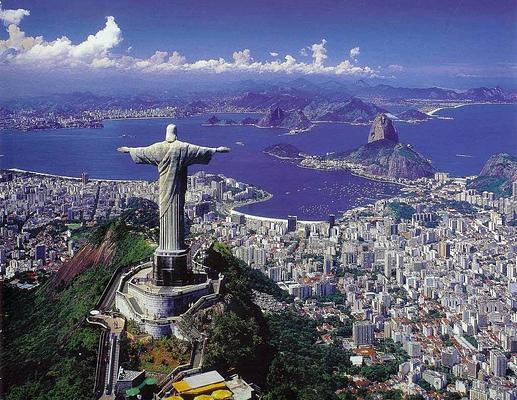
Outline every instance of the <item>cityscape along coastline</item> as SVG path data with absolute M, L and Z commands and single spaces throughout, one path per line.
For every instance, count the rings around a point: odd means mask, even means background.
M 327 0 L 112 1 L 0 0 L 0 400 L 517 400 L 517 30 L 517 1 Z

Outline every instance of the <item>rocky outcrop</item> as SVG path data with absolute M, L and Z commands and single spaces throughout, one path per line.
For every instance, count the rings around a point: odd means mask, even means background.
M 411 145 L 398 142 L 399 138 L 397 133 L 390 118 L 384 114 L 380 114 L 375 119 L 368 136 L 368 143 L 351 152 L 331 155 L 327 156 L 326 159 L 343 161 L 360 166 L 365 173 L 378 176 L 398 179 L 399 178 L 414 180 L 425 177 L 431 177 L 435 171 L 429 160 L 413 149 Z
M 478 177 L 469 184 L 469 188 L 475 189 L 480 192 L 487 191 L 492 192 L 498 197 L 503 197 L 510 196 L 512 192 L 512 183 L 517 181 L 517 157 L 506 153 L 502 153 L 491 156 L 485 164 Z
M 291 131 L 298 131 L 307 130 L 313 125 L 301 110 L 289 111 L 285 111 L 278 107 L 270 109 L 258 122 L 256 126 L 263 127 L 275 127 L 288 129 Z
M 392 178 L 400 178 L 413 180 L 425 177 L 431 177 L 435 171 L 430 162 L 408 144 L 400 143 L 385 139 L 381 139 L 367 144 L 360 147 L 351 153 L 344 157 L 345 161 L 361 165 L 365 167 L 365 173 Z
M 368 143 L 370 143 L 381 140 L 386 140 L 398 143 L 399 139 L 398 134 L 396 131 L 390 118 L 389 118 L 384 114 L 379 114 L 375 119 L 371 127 L 368 138 Z

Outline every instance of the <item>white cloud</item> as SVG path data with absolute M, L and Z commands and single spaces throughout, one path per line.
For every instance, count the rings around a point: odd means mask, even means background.
M 300 49 L 299 54 L 305 57 L 309 56 L 308 55 L 307 50 L 304 46 L 304 48 Z
M 359 47 L 355 47 L 351 49 L 350 48 L 349 56 L 350 54 L 350 59 L 355 62 L 357 62 L 357 59 L 360 54 L 360 49 Z
M 249 49 L 245 49 L 242 51 L 237 51 L 233 53 L 233 57 L 235 65 L 248 65 L 252 60 Z
M 116 46 L 122 41 L 121 31 L 115 21 L 114 16 L 108 16 L 106 19 L 106 23 L 105 27 L 94 35 L 89 35 L 87 39 L 78 45 L 71 48 L 71 56 L 75 58 L 88 58 L 100 54 L 105 54 L 107 51 Z
M 279 54 L 278 52 L 270 52 L 270 54 L 272 57 L 276 57 L 280 55 Z
M 107 63 L 108 59 L 113 61 L 110 56 L 109 51 L 121 42 L 122 38 L 120 29 L 116 23 L 113 17 L 107 17 L 105 27 L 99 31 L 94 35 L 89 35 L 87 39 L 79 44 L 75 45 L 65 35 L 51 42 L 45 41 L 41 36 L 34 38 L 28 37 L 16 25 L 10 25 L 7 30 L 9 35 L 7 40 L 0 40 L 0 54 L 9 49 L 16 54 L 11 58 L 12 62 L 20 64 L 33 64 L 55 66 L 62 65 L 73 66 L 88 65 L 94 68 L 101 66 L 104 68 L 109 64 L 114 67 L 115 62 Z
M 394 64 L 390 64 L 392 65 L 388 65 L 387 70 L 390 72 L 399 73 L 404 71 L 405 69 L 402 65 Z
M 316 43 L 311 46 L 313 62 L 315 66 L 320 67 L 322 67 L 324 62 L 327 58 L 325 44 L 328 42 L 324 39 L 323 38 L 320 44 Z
M 14 25 L 19 25 L 24 16 L 30 15 L 30 11 L 23 9 L 10 9 L 2 10 L 2 4 L 0 1 L 0 21 L 2 21 L 5 26 Z
M 138 71 L 145 73 L 169 73 L 191 71 L 202 71 L 219 73 L 235 71 L 240 72 L 267 73 L 280 73 L 357 75 L 368 76 L 375 75 L 376 71 L 368 66 L 362 67 L 345 60 L 334 66 L 324 65 L 327 58 L 326 39 L 302 49 L 301 54 L 308 55 L 307 50 L 311 51 L 312 63 L 298 61 L 291 55 L 287 55 L 282 59 L 275 59 L 271 61 L 258 61 L 253 59 L 249 48 L 233 52 L 231 60 L 227 60 L 223 58 L 203 59 L 187 62 L 187 58 L 178 52 L 157 51 L 149 57 L 144 59 L 129 55 L 132 48 L 122 49 L 120 54 L 114 53 L 114 49 L 122 42 L 122 33 L 114 18 L 109 15 L 103 28 L 96 33 L 87 37 L 82 43 L 74 44 L 66 35 L 49 42 L 40 36 L 34 37 L 27 36 L 17 25 L 12 24 L 7 27 L 8 38 L 0 41 L 0 61 L 3 65 L 10 64 L 21 66 L 25 65 L 31 68 L 47 67 L 52 68 L 81 68 Z M 279 53 L 271 52 L 272 57 L 277 57 Z

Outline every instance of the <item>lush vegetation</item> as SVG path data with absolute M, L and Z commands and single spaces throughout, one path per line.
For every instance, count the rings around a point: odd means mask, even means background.
M 92 397 L 97 346 L 100 332 L 86 323 L 85 319 L 89 311 L 94 307 L 114 270 L 120 266 L 130 264 L 150 256 L 151 250 L 146 242 L 140 235 L 130 231 L 124 223 L 116 221 L 99 229 L 92 237 L 92 241 L 98 245 L 107 239 L 115 245 L 116 250 L 109 265 L 94 265 L 79 274 L 66 286 L 53 290 L 50 281 L 33 291 L 25 291 L 10 287 L 5 287 L 3 316 L 5 323 L 4 336 L 5 340 L 1 358 L 4 382 L 8 390 L 6 400 L 31 399 L 35 400 L 74 399 L 87 399 Z
M 274 350 L 274 357 L 269 367 L 267 375 L 267 391 L 266 400 L 317 399 L 337 399 L 335 391 L 340 388 L 347 386 L 348 380 L 344 374 L 352 367 L 349 358 L 350 354 L 344 351 L 337 345 L 324 345 L 315 343 L 318 337 L 315 322 L 291 312 L 268 315 L 268 324 L 270 331 L 270 343 Z
M 469 342 L 470 344 L 476 348 L 477 348 L 478 344 L 478 343 L 475 337 L 470 335 L 464 335 L 465 340 Z
M 451 208 L 455 210 L 460 213 L 469 215 L 471 214 L 475 214 L 476 212 L 476 208 L 472 205 L 469 203 L 464 201 L 450 200 L 442 200 L 438 206 L 437 205 L 437 209 L 446 209 Z
M 208 251 L 207 258 L 204 263 L 225 275 L 226 279 L 224 290 L 225 295 L 226 311 L 220 316 L 216 317 L 209 333 L 209 341 L 207 345 L 205 364 L 206 368 L 214 368 L 224 373 L 236 369 L 246 377 L 262 384 L 271 355 L 271 351 L 266 342 L 268 335 L 266 322 L 260 310 L 253 302 L 253 289 L 256 283 L 251 278 L 250 269 L 247 265 L 233 256 L 229 248 L 219 243 L 215 243 Z M 269 287 L 268 291 L 273 293 L 273 282 L 266 284 L 268 278 L 264 276 L 264 280 L 260 285 Z
M 402 220 L 411 220 L 412 216 L 415 212 L 414 208 L 408 204 L 400 201 L 392 201 L 387 204 L 385 210 L 385 214 L 391 216 L 398 222 Z
M 124 368 L 134 370 L 145 370 L 151 372 L 166 374 L 179 365 L 187 363 L 190 358 L 190 343 L 181 340 L 174 337 L 166 337 L 154 340 L 129 340 L 124 336 L 124 342 L 121 347 L 124 351 L 121 355 L 121 359 L 126 361 L 121 364 Z
M 338 336 L 351 336 L 351 320 L 342 322 L 337 318 L 328 318 L 324 320 L 333 326 L 332 336 L 336 339 L 334 344 L 324 344 L 319 341 L 320 333 L 316 330 L 318 323 L 291 310 L 263 315 L 252 302 L 252 289 L 259 287 L 246 270 L 247 266 L 233 257 L 229 249 L 221 244 L 216 244 L 208 251 L 208 258 L 205 263 L 212 266 L 225 274 L 226 278 L 225 299 L 227 306 L 226 312 L 216 318 L 212 327 L 205 360 L 207 368 L 217 368 L 222 374 L 236 371 L 264 388 L 266 400 L 353 399 L 355 395 L 351 390 L 363 393 L 353 386 L 346 374 L 361 374 L 373 381 L 384 381 L 397 372 L 399 363 L 407 359 L 407 354 L 397 345 L 391 341 L 384 341 L 378 344 L 378 350 L 393 353 L 396 360 L 359 368 L 351 365 L 350 359 L 351 353 L 341 347 Z M 382 398 L 393 399 L 399 398 L 396 391 L 382 392 Z M 341 309 L 342 296 L 336 295 L 324 300 L 335 301 Z M 274 284 L 265 278 L 268 282 L 262 282 L 266 288 Z

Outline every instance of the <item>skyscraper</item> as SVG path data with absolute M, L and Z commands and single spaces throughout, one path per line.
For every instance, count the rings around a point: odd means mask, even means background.
M 438 245 L 438 254 L 440 258 L 449 258 L 451 255 L 451 247 L 450 243 L 444 241 L 440 241 Z
M 287 223 L 287 232 L 292 232 L 296 231 L 297 225 L 297 216 L 288 216 Z
M 505 355 L 501 351 L 496 349 L 490 351 L 490 371 L 494 376 L 498 377 L 502 377 L 506 376 L 507 364 L 507 360 Z
M 367 321 L 362 321 L 353 323 L 353 341 L 356 346 L 367 345 L 372 344 L 374 339 L 374 324 Z
M 332 229 L 335 225 L 335 214 L 329 214 L 328 218 L 329 226 L 329 231 L 332 230 Z
M 89 177 L 87 173 L 83 171 L 81 175 L 81 180 L 83 185 L 87 184 L 89 180 Z
M 37 244 L 35 248 L 35 260 L 43 260 L 43 262 L 46 258 L 46 246 L 43 244 Z

